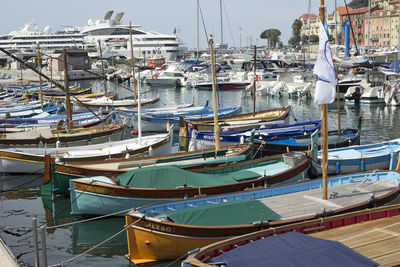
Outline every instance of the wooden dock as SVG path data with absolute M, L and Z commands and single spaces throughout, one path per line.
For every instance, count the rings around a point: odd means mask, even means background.
M 312 236 L 335 241 L 338 241 L 382 265 L 399 266 L 400 264 L 400 216 L 395 216 L 393 217 L 380 219 L 347 226 L 311 234 Z

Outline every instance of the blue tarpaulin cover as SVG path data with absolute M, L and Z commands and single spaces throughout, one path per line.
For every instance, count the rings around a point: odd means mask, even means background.
M 314 237 L 307 235 L 294 232 L 289 232 L 282 234 L 273 236 L 255 241 L 227 252 L 213 259 L 213 263 L 225 263 L 227 267 L 244 266 L 249 266 L 253 267 L 260 266 L 289 266 L 298 267 L 300 266 L 315 267 L 360 266 L 377 266 L 380 265 L 359 253 L 336 241 L 332 241 Z
M 400 72 L 400 61 L 392 61 L 392 62 L 389 67 L 389 69 L 391 69 L 395 71 L 396 72 Z

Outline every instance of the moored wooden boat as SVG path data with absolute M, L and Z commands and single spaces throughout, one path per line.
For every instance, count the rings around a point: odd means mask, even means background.
M 131 211 L 126 217 L 126 225 L 130 225 L 127 232 L 129 248 L 128 259 L 135 263 L 142 263 L 160 260 L 169 260 L 178 258 L 191 250 L 233 237 L 265 229 L 322 217 L 329 215 L 335 215 L 385 204 L 398 198 L 400 189 L 399 184 L 400 174 L 393 171 L 378 171 L 371 173 L 361 173 L 343 176 L 332 177 L 328 179 L 328 187 L 331 197 L 327 200 L 322 200 L 322 180 L 307 181 L 263 189 L 258 189 L 242 192 L 148 205 Z
M 400 219 L 400 204 L 394 204 L 386 206 L 363 210 L 328 217 L 321 219 L 316 219 L 263 230 L 222 241 L 197 249 L 197 251 L 188 256 L 181 266 L 188 267 L 200 267 L 215 266 L 216 261 L 220 261 L 216 257 L 252 243 L 258 240 L 285 233 L 292 232 L 307 234 L 332 240 L 337 240 L 365 256 L 371 258 L 379 264 L 384 264 L 392 266 L 399 263 L 400 253 L 397 249 L 390 249 L 396 239 L 397 240 L 400 233 L 398 226 Z M 256 254 L 251 258 L 257 258 Z M 386 231 L 381 230 L 386 227 Z
M 187 112 L 186 114 L 178 112 L 174 114 L 165 114 L 161 115 L 155 114 L 142 114 L 141 125 L 143 131 L 164 131 L 166 126 L 174 124 L 174 130 L 179 130 L 179 124 L 180 118 L 184 117 L 189 119 L 204 118 L 212 118 L 214 115 L 213 110 L 208 108 L 207 106 L 204 106 L 203 109 L 199 110 L 196 112 Z M 240 112 L 241 107 L 234 107 L 230 108 L 218 110 L 218 118 L 222 119 L 229 116 L 232 116 Z M 135 123 L 133 128 L 137 129 L 137 123 Z
M 75 164 L 83 164 L 88 161 L 101 160 L 122 158 L 140 155 L 151 151 L 154 155 L 158 155 L 171 152 L 172 140 L 171 133 L 167 133 L 143 137 L 142 136 L 140 144 L 138 138 L 134 138 L 107 142 L 96 144 L 91 144 L 87 141 L 87 145 L 81 146 L 74 146 L 50 148 L 15 148 L 0 150 L 0 172 L 13 173 L 44 173 L 45 156 L 52 157 L 54 161 L 65 164 L 75 162 Z M 63 145 L 61 142 L 59 146 Z
M 328 150 L 328 170 L 330 174 L 335 173 L 337 174 L 368 171 L 379 169 L 380 170 L 392 170 L 396 168 L 400 149 L 400 139 L 374 144 L 356 146 L 352 146 L 344 148 L 332 149 Z M 321 161 L 322 157 L 320 152 L 317 158 Z M 317 171 L 321 172 L 320 167 Z
M 291 111 L 291 106 L 286 106 L 288 107 L 280 108 L 263 110 L 255 112 L 255 114 L 251 113 L 241 114 L 228 116 L 224 118 L 219 119 L 218 123 L 221 130 L 235 130 L 248 129 L 251 124 L 255 128 L 259 128 L 264 124 L 268 122 L 275 121 L 284 121 L 283 124 L 288 124 L 289 120 L 289 115 Z M 200 131 L 213 131 L 214 123 L 212 119 L 208 118 L 203 118 L 191 120 L 185 120 L 184 118 L 180 118 L 179 123 L 180 130 L 179 135 L 182 136 L 189 137 L 190 128 Z
M 254 136 L 256 140 L 265 141 L 293 138 L 294 137 L 306 137 L 309 143 L 309 135 L 321 127 L 321 120 L 315 120 L 313 121 L 309 121 L 286 125 L 274 125 L 274 122 L 270 122 L 272 126 L 256 129 L 251 127 L 244 130 L 232 130 L 219 133 L 219 142 L 224 145 L 231 145 L 248 141 L 253 130 L 255 130 Z M 190 137 L 189 149 L 197 150 L 214 146 L 215 135 L 213 131 L 199 131 L 191 129 L 189 139 Z
M 65 145 L 71 146 L 86 145 L 89 141 L 93 143 L 98 143 L 105 142 L 109 140 L 120 140 L 122 134 L 125 126 L 115 125 L 105 125 L 101 126 L 97 126 L 88 128 L 74 128 L 68 131 L 67 129 L 53 129 L 49 127 L 39 127 L 22 132 L 12 133 L 4 133 L 0 135 L 0 148 L 21 147 L 26 147 L 33 146 L 37 147 L 46 146 L 55 146 L 58 141 Z
M 304 153 L 298 165 L 294 166 L 287 164 L 281 156 L 241 162 L 220 167 L 206 173 L 197 173 L 183 170 L 173 166 L 160 166 L 136 169 L 125 173 L 114 179 L 103 176 L 99 176 L 70 180 L 71 211 L 74 214 L 106 214 L 152 203 L 163 201 L 180 199 L 202 195 L 211 195 L 239 191 L 250 188 L 285 182 L 291 179 L 297 180 L 306 177 L 304 173 L 308 168 L 310 162 Z
M 213 149 L 189 152 L 178 152 L 170 154 L 137 157 L 126 159 L 111 159 L 98 161 L 92 160 L 88 162 L 76 162 L 60 163 L 51 161 L 49 158 L 45 159 L 44 177 L 42 188 L 42 195 L 58 195 L 62 196 L 69 195 L 69 181 L 72 179 L 101 175 L 109 177 L 115 177 L 135 168 L 150 166 L 155 166 L 171 164 L 190 171 L 201 172 L 210 168 L 226 164 L 232 161 L 238 161 L 241 155 L 246 159 L 252 159 L 257 156 L 253 153 L 255 148 L 245 145 L 238 146 L 224 147 L 217 151 Z M 157 149 L 153 145 L 152 150 Z M 138 156 L 133 154 L 131 152 L 131 156 Z M 147 151 L 143 151 L 140 155 Z
M 136 100 L 132 99 L 121 100 L 117 100 L 111 99 L 107 97 L 102 97 L 102 98 L 90 100 L 91 101 L 84 101 L 83 104 L 84 106 L 94 108 L 101 108 L 99 107 L 108 108 L 131 107 L 137 107 L 138 103 Z M 141 104 L 142 106 L 151 104 L 155 103 L 160 100 L 158 96 L 155 97 L 141 100 Z M 78 111 L 86 109 L 83 107 L 81 103 L 75 101 L 74 106 L 74 111 Z

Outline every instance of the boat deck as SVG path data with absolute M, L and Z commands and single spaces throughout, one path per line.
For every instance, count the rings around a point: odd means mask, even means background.
M 340 242 L 349 247 L 380 264 L 396 265 L 400 263 L 400 216 L 395 216 L 393 217 L 380 219 L 347 226 L 311 234 L 312 236 Z
M 286 194 L 270 197 L 260 199 L 265 205 L 273 210 L 281 216 L 283 220 L 286 219 L 296 218 L 304 216 L 313 215 L 320 213 L 325 209 L 326 211 L 338 209 L 360 203 L 369 200 L 373 194 L 377 197 L 384 195 L 398 186 L 398 184 L 393 181 L 365 181 L 364 183 L 360 182 L 336 186 L 332 189 L 328 188 L 328 200 L 322 200 L 322 188 L 309 190 L 290 194 Z M 330 194 L 334 194 L 336 195 L 330 198 Z M 352 192 L 354 188 L 356 188 L 356 192 Z

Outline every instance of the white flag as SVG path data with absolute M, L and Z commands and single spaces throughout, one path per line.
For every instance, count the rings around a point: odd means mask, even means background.
M 316 63 L 314 67 L 314 72 L 317 76 L 315 95 L 314 104 L 327 104 L 331 103 L 335 100 L 336 94 L 336 88 L 337 82 L 336 73 L 332 58 L 331 51 L 327 34 L 324 26 L 320 20 L 319 27 L 320 31 L 319 36 L 319 51 Z

